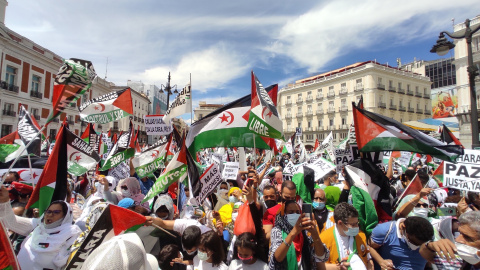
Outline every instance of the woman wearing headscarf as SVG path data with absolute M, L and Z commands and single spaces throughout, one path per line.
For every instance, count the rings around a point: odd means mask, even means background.
M 142 206 L 147 209 L 149 209 L 149 206 L 148 202 L 142 203 L 141 203 L 145 196 L 141 193 L 141 189 L 140 185 L 138 181 L 135 177 L 130 177 L 120 181 L 117 187 L 117 191 L 121 193 L 122 197 L 122 199 L 125 198 L 129 198 L 133 199 L 136 205 L 138 205 Z
M 68 204 L 63 201 L 56 201 L 52 202 L 40 219 L 33 219 L 16 216 L 14 214 L 9 201 L 8 192 L 4 186 L 0 191 L 0 219 L 5 225 L 9 229 L 21 235 L 27 236 L 17 256 L 21 269 L 62 269 L 65 265 L 70 254 L 70 247 L 81 233 L 81 229 L 72 224 L 73 219 L 71 210 Z
M 232 216 L 233 208 L 234 204 L 238 202 L 242 202 L 242 192 L 240 188 L 236 187 L 231 187 L 228 193 L 229 199 L 229 203 L 226 204 L 218 211 L 220 215 L 222 223 L 226 225 L 232 222 Z
M 304 217 L 301 213 L 300 207 L 295 201 L 291 200 L 282 204 L 280 212 L 276 217 L 274 226 L 271 232 L 271 243 L 269 259 L 269 269 L 285 269 L 292 270 L 301 268 L 302 269 L 325 269 L 325 262 L 329 257 L 329 251 L 322 242 L 316 229 L 314 221 Z M 307 230 L 310 234 L 310 237 L 306 232 Z
M 102 191 L 99 195 L 100 195 L 109 203 L 117 205 L 119 201 L 120 201 L 122 197 L 120 193 L 114 190 L 117 186 L 117 181 L 115 177 L 111 176 L 102 176 L 100 177 L 99 178 L 99 182 L 102 186 L 98 188 Z

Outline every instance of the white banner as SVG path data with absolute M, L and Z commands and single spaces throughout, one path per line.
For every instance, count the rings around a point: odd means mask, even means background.
M 184 87 L 171 104 L 165 115 L 163 119 L 166 123 L 170 123 L 170 119 L 181 115 L 187 113 L 191 113 L 192 111 L 191 85 L 190 87 L 189 83 L 188 85 Z
M 471 191 L 480 192 L 480 150 L 465 149 L 464 155 L 458 157 L 456 164 L 448 162 L 444 162 L 444 170 L 443 185 L 447 187 L 464 190 Z
M 108 174 L 109 176 L 113 176 L 118 181 L 130 177 L 130 168 L 128 164 L 129 160 L 126 161 L 121 163 L 117 166 L 109 170 Z
M 315 177 L 315 181 L 318 181 L 330 171 L 334 169 L 335 169 L 335 164 L 323 158 L 318 158 L 315 162 L 315 163 L 305 165 L 313 170 L 314 170 Z
M 145 130 L 148 136 L 149 135 L 166 135 L 170 134 L 173 130 L 171 124 L 166 124 L 163 119 L 164 115 L 146 115 L 145 117 L 144 115 L 145 126 Z
M 226 162 L 222 173 L 223 179 L 228 180 L 226 179 L 236 180 L 239 169 L 239 163 L 237 162 Z
M 218 165 L 214 163 L 209 167 L 206 169 L 204 173 L 200 176 L 201 190 L 199 196 L 197 197 L 197 201 L 199 202 L 203 202 L 208 195 L 222 182 L 222 176 L 219 169 Z

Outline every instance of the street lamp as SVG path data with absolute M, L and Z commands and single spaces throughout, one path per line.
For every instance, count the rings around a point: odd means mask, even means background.
M 170 85 L 171 76 L 170 75 L 170 71 L 168 75 L 168 80 L 166 85 L 165 87 L 162 83 L 161 86 L 161 87 L 159 91 L 160 93 L 164 93 L 164 89 L 166 91 L 167 99 L 167 111 L 169 107 L 169 96 L 173 94 L 174 93 L 178 95 L 177 86 L 176 84 L 173 86 Z M 172 88 L 175 88 L 174 92 L 172 93 Z
M 475 149 L 476 147 L 480 147 L 479 137 L 478 122 L 478 113 L 476 96 L 475 83 L 475 78 L 478 74 L 478 68 L 474 65 L 473 61 L 472 48 L 472 35 L 480 29 L 480 24 L 474 27 L 470 28 L 470 20 L 466 18 L 465 23 L 465 29 L 460 30 L 456 33 L 450 33 L 446 31 L 442 31 L 440 34 L 436 44 L 432 48 L 429 52 L 436 53 L 441 56 L 445 55 L 449 50 L 455 47 L 453 43 L 447 40 L 444 35 L 445 34 L 454 39 L 461 39 L 465 38 L 467 45 L 467 55 L 468 65 L 467 70 L 469 78 L 470 97 L 471 107 L 471 118 L 472 140 L 472 149 Z

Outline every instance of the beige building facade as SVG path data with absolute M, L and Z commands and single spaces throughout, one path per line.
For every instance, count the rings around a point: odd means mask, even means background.
M 349 125 L 353 123 L 352 102 L 358 102 L 362 95 L 365 109 L 387 116 L 401 122 L 427 118 L 431 117 L 430 86 L 431 82 L 428 77 L 377 63 L 373 61 L 367 61 L 353 64 L 349 66 L 297 81 L 281 89 L 278 95 L 278 109 L 283 120 L 285 137 L 291 136 L 297 127 L 302 127 L 303 141 L 308 145 L 313 145 L 316 138 L 321 142 L 332 130 L 335 143 L 338 143 L 348 136 Z
M 194 111 L 194 122 L 200 119 L 219 108 L 223 107 L 223 105 L 221 104 L 207 104 L 206 101 L 199 101 L 199 107 L 195 108 Z

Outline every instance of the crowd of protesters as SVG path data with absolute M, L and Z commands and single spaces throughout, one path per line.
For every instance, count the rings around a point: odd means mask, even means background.
M 189 186 L 175 184 L 151 201 L 141 203 L 154 182 L 154 178 L 138 178 L 131 164 L 131 178 L 119 179 L 101 174 L 74 177 L 68 175 L 68 195 L 66 201 L 53 201 L 41 217 L 35 209 L 24 209 L 34 188 L 20 182 L 18 173 L 9 173 L 0 192 L 0 219 L 9 231 L 11 241 L 22 269 L 63 269 L 66 265 L 74 242 L 81 233 L 90 227 L 97 205 L 114 204 L 131 210 L 148 217 L 145 226 L 154 225 L 165 229 L 156 234 L 153 243 L 147 243 L 140 233 L 128 233 L 114 237 L 93 251 L 86 260 L 82 269 L 302 269 L 480 269 L 480 193 L 466 192 L 442 187 L 425 165 L 420 164 L 402 172 L 392 166 L 393 158 L 383 171 L 388 179 L 391 191 L 391 208 L 393 215 L 392 220 L 377 220 L 377 225 L 368 233 L 360 230 L 359 211 L 353 206 L 349 183 L 335 171 L 329 172 L 316 183 L 311 208 L 305 207 L 295 183 L 282 177 L 283 167 L 290 161 L 299 162 L 288 154 L 271 161 L 249 158 L 247 171 L 239 171 L 237 179 L 224 181 L 203 201 L 199 202 L 193 197 Z M 417 174 L 424 187 L 419 193 L 398 198 Z M 267 163 L 263 171 L 255 170 L 262 161 Z M 267 171 L 271 164 L 275 170 Z M 182 210 L 177 209 L 182 202 Z

